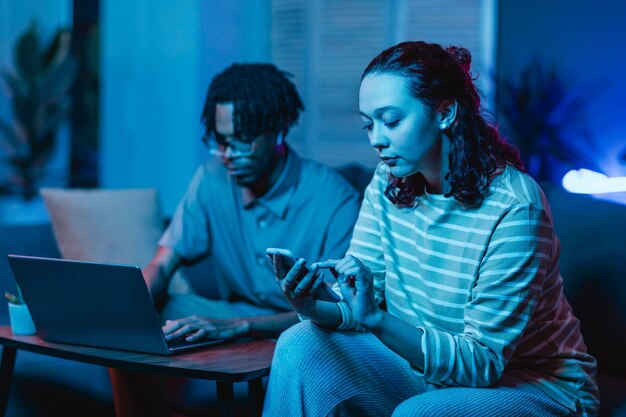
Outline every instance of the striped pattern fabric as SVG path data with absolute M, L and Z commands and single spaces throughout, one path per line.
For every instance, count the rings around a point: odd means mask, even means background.
M 425 358 L 425 369 L 415 371 L 432 384 L 449 387 L 486 387 L 495 383 L 506 373 L 530 382 L 561 404 L 573 410 L 581 409 L 583 415 L 595 415 L 598 405 L 598 393 L 595 381 L 596 360 L 588 354 L 579 329 L 579 324 L 562 292 L 563 284 L 558 265 L 559 243 L 553 229 L 551 214 L 546 200 L 539 186 L 527 175 L 510 166 L 493 181 L 488 196 L 479 208 L 467 208 L 452 198 L 428 194 L 421 198 L 417 208 L 396 208 L 384 195 L 389 169 L 381 164 L 367 189 L 348 253 L 358 258 L 374 272 L 376 298 L 381 303 L 385 301 L 388 312 L 424 330 L 421 347 Z M 341 328 L 357 328 L 344 305 L 344 322 Z

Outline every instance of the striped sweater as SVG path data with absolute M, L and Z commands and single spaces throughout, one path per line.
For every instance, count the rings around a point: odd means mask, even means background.
M 397 208 L 384 196 L 389 169 L 381 164 L 367 189 L 348 253 L 358 258 L 374 272 L 376 298 L 379 303 L 385 302 L 388 312 L 422 329 L 424 333 L 420 347 L 425 357 L 425 369 L 418 371 L 430 383 L 441 386 L 485 387 L 496 383 L 505 372 L 530 382 L 561 404 L 573 410 L 579 409 L 583 415 L 596 415 L 598 405 L 598 391 L 594 380 L 596 360 L 588 354 L 579 329 L 579 324 L 562 292 L 563 284 L 558 265 L 559 243 L 554 233 L 549 207 L 540 187 L 527 175 L 510 166 L 492 182 L 488 195 L 479 208 L 467 208 L 452 198 L 428 194 L 420 198 L 418 208 Z M 344 322 L 340 328 L 358 328 L 343 303 Z

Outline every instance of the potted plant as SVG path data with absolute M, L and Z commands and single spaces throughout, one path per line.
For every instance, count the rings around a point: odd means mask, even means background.
M 12 333 L 20 335 L 31 335 L 36 333 L 36 328 L 33 322 L 28 308 L 24 302 L 18 287 L 18 296 L 9 293 L 5 293 L 8 303 L 9 316 Z
M 504 125 L 503 130 L 519 149 L 526 168 L 531 176 L 538 180 L 560 180 L 559 176 L 571 167 L 596 169 L 597 164 L 593 159 L 593 143 L 584 125 L 584 110 L 586 97 L 581 88 L 567 87 L 554 67 L 548 67 L 538 59 L 533 59 L 514 79 L 500 79 L 498 83 L 499 112 Z M 574 135 L 579 140 L 571 140 Z
M 45 166 L 54 150 L 58 128 L 69 112 L 69 93 L 76 77 L 77 63 L 70 53 L 70 31 L 66 29 L 58 29 L 50 42 L 46 45 L 42 44 L 37 26 L 33 24 L 19 36 L 14 49 L 14 72 L 2 69 L 2 78 L 6 86 L 12 107 L 13 117 L 11 121 L 0 120 L 0 157 L 4 157 L 12 169 L 12 176 L 0 186 L 0 190 L 6 194 L 18 192 L 26 201 L 37 195 L 37 183 L 44 172 Z

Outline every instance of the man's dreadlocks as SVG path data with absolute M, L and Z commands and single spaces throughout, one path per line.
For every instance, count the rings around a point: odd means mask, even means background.
M 290 74 L 282 71 L 272 64 L 234 64 L 214 78 L 209 87 L 201 119 L 208 134 L 215 133 L 215 112 L 216 104 L 233 103 L 234 107 L 233 121 L 236 136 L 244 140 L 251 140 L 263 134 L 285 132 L 297 121 L 299 114 L 304 108 L 294 84 L 287 78 Z

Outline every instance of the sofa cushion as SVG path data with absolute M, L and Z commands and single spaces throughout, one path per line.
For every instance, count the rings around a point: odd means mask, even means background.
M 148 265 L 157 248 L 159 238 L 163 230 L 163 218 L 159 208 L 156 189 L 93 190 L 45 188 L 41 190 L 48 211 L 60 252 L 65 259 L 131 264 L 136 264 L 143 268 Z M 177 292 L 188 292 L 186 281 L 179 272 L 172 280 L 170 291 Z

